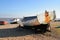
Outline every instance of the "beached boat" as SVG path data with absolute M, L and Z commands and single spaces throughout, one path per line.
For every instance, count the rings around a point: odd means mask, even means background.
M 44 29 L 48 27 L 49 27 L 49 23 L 45 22 L 45 14 L 47 12 L 48 12 L 50 19 L 50 21 L 54 21 L 54 20 L 56 17 L 55 11 L 50 11 L 52 12 L 45 11 L 45 13 L 40 14 L 39 14 L 35 16 L 24 17 L 22 20 L 23 21 L 19 21 L 21 22 L 19 23 L 21 27 L 32 28 L 36 28 L 34 29 L 39 28 L 39 29 L 42 28 L 40 29 L 44 28 Z
M 23 25 L 24 26 L 31 26 L 43 24 L 48 24 L 46 23 L 45 22 L 45 13 L 40 14 L 35 16 L 24 17 L 21 22 Z M 49 12 L 50 19 L 51 21 L 55 19 L 56 17 L 55 11 L 50 11 L 52 12 Z

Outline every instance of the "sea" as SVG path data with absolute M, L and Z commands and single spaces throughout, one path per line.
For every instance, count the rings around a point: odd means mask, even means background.
M 12 19 L 13 18 L 0 18 L 0 21 L 8 21 Z

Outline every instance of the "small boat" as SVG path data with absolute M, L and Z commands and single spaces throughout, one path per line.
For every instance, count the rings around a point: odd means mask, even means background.
M 51 11 L 51 12 L 45 11 L 45 13 L 39 14 L 35 16 L 24 17 L 24 18 L 22 18 L 22 20 L 21 19 L 19 23 L 20 25 L 19 26 L 23 28 L 27 28 L 27 29 L 35 29 L 35 30 L 38 30 L 38 29 L 44 32 L 45 32 L 45 30 L 49 29 L 48 30 L 51 30 L 50 23 L 51 21 L 54 21 L 56 17 L 55 11 Z M 48 12 L 50 19 L 48 22 L 44 20 L 48 20 L 45 18 L 45 13 L 47 13 Z M 49 21 L 50 21 L 50 22 Z M 48 23 L 49 22 L 49 23 Z
M 47 24 L 45 21 L 45 13 L 41 13 L 43 14 L 39 14 L 35 16 L 24 17 L 20 23 L 20 25 L 27 26 L 34 26 L 42 24 Z M 55 11 L 50 11 L 52 12 L 48 12 L 50 17 L 50 20 L 53 21 L 56 17 Z
M 6 21 L 0 21 L 0 25 L 5 25 L 9 23 Z
M 14 18 L 9 21 L 11 24 L 17 24 L 20 19 L 16 18 Z

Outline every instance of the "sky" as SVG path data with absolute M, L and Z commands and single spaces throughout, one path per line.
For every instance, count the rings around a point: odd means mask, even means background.
M 60 18 L 60 14 L 59 16 L 60 12 L 60 0 L 0 0 L 0 18 L 12 18 L 10 17 L 16 18 L 14 17 L 18 18 L 19 16 L 19 18 L 27 16 L 37 15 L 39 12 L 39 14 L 45 11 L 45 10 L 52 11 L 50 10 L 55 10 L 56 12 L 56 18 Z

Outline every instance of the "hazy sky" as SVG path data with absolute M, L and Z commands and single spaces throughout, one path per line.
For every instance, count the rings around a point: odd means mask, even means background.
M 8 18 L 13 17 L 22 17 L 32 15 L 36 15 L 36 14 L 44 12 L 46 10 L 50 11 L 51 10 L 55 10 L 56 12 L 57 18 L 60 18 L 60 0 L 0 0 L 0 18 L 3 17 L 3 18 L 6 17 Z

